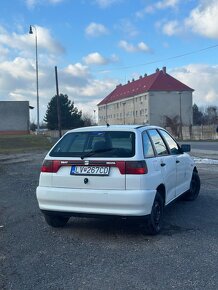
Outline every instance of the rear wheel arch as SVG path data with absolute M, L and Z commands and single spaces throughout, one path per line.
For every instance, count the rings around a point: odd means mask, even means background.
M 184 194 L 182 199 L 184 200 L 191 201 L 195 200 L 198 196 L 200 191 L 201 183 L 199 175 L 197 170 L 193 170 L 193 172 L 190 184 L 190 189 Z
M 158 192 L 160 194 L 163 200 L 165 206 L 166 192 L 166 190 L 164 184 L 161 184 L 157 187 L 156 192 Z

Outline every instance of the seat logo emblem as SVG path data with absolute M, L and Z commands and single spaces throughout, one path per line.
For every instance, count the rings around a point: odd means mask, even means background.
M 87 159 L 84 163 L 85 165 L 89 165 L 89 161 Z

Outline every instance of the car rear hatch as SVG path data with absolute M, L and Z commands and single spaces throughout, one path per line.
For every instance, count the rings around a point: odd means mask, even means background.
M 125 179 L 126 177 L 122 169 L 125 163 L 120 161 L 105 161 L 89 160 L 91 161 L 83 160 L 54 160 L 50 162 L 54 163 L 56 167 L 54 170 L 52 178 L 52 186 L 55 187 L 71 188 L 78 189 L 116 189 L 118 190 L 125 189 Z
M 49 154 L 49 159 L 44 162 L 44 172 L 53 172 L 51 181 L 53 187 L 58 187 L 78 189 L 124 190 L 126 186 L 126 164 L 135 154 L 135 133 L 130 131 L 110 131 L 105 131 L 72 132 L 65 135 L 54 147 Z

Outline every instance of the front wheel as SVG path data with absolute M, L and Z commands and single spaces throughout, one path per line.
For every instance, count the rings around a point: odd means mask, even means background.
M 200 190 L 200 180 L 199 176 L 197 172 L 193 172 L 193 173 L 190 185 L 190 189 L 184 194 L 183 199 L 184 200 L 188 201 L 192 201 L 196 199 L 198 197 Z
M 157 191 L 156 195 L 152 208 L 151 213 L 146 219 L 146 226 L 145 230 L 146 234 L 154 235 L 158 234 L 161 230 L 163 222 L 163 216 L 164 202 L 162 197 L 160 193 L 158 192 Z
M 69 219 L 69 217 L 64 217 L 56 215 L 51 214 L 47 214 L 43 213 L 45 218 L 45 220 L 49 226 L 54 227 L 62 227 L 66 225 Z

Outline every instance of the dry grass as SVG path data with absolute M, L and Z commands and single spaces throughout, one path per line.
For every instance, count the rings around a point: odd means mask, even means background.
M 50 141 L 48 137 L 41 135 L 0 135 L 0 154 L 9 153 L 17 153 L 34 151 L 41 150 L 48 150 L 53 145 L 51 141 Z

